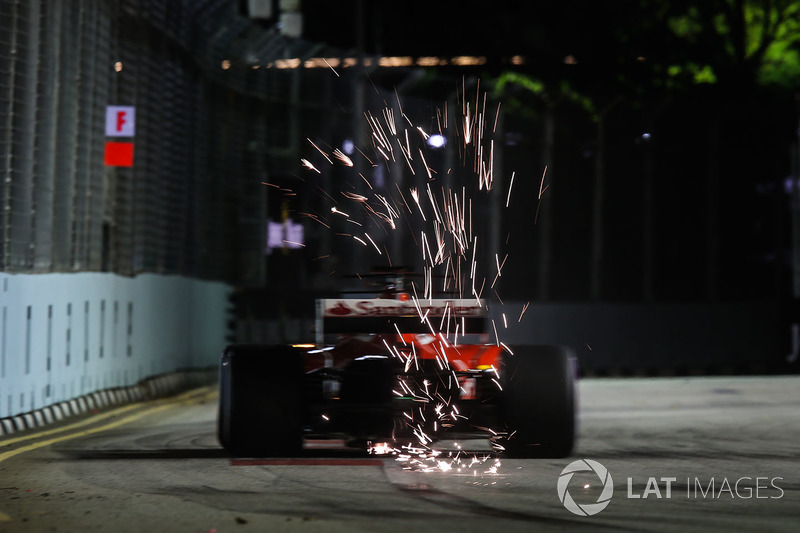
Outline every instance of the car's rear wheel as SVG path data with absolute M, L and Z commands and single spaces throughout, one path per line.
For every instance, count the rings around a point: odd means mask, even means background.
M 358 357 L 346 366 L 341 388 L 341 401 L 342 405 L 340 410 L 341 422 L 346 432 L 350 434 L 356 442 L 378 439 L 389 440 L 393 433 L 393 422 L 391 406 L 392 396 L 392 389 L 395 384 L 396 369 L 393 362 L 390 358 L 382 356 Z
M 222 356 L 220 370 L 220 387 L 218 421 L 218 437 L 221 445 L 234 454 L 241 456 L 260 456 L 297 455 L 302 449 L 302 436 L 304 417 L 304 400 L 303 387 L 304 369 L 302 351 L 288 346 L 233 345 L 226 348 Z
M 576 389 L 575 385 L 576 361 L 570 350 L 561 346 L 516 346 L 514 354 L 504 353 L 502 361 L 500 415 L 508 430 L 509 436 L 502 444 L 508 457 L 543 457 L 556 458 L 568 456 L 573 450 L 576 431 Z

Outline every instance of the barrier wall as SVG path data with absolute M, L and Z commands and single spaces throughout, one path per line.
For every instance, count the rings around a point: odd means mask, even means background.
M 0 418 L 12 416 L 107 388 L 128 386 L 148 377 L 181 369 L 215 366 L 225 343 L 227 298 L 231 287 L 223 283 L 154 274 L 125 277 L 109 273 L 0 274 Z

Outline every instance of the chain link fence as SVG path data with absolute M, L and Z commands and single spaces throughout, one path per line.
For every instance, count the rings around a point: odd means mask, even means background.
M 320 80 L 331 72 L 266 71 L 241 64 L 249 56 L 256 63 L 283 57 L 302 57 L 312 50 L 311 44 L 282 38 L 275 30 L 254 25 L 239 12 L 237 3 L 224 0 L 121 1 L 78 0 L 74 2 L 9 0 L 0 4 L 0 235 L 0 270 L 19 273 L 105 271 L 126 275 L 154 272 L 256 285 L 264 283 L 266 196 L 263 184 L 271 174 L 285 174 L 297 168 L 299 137 L 320 127 L 308 111 L 331 107 L 332 91 Z M 107 105 L 124 105 L 136 107 L 133 167 L 104 166 L 105 115 Z

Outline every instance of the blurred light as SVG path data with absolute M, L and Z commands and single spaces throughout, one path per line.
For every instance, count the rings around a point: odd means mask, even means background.
M 120 61 L 118 61 L 114 63 L 114 69 L 117 73 L 118 72 L 122 71 L 123 67 L 123 63 Z
M 221 62 L 221 67 L 223 70 L 227 70 L 230 69 L 231 65 L 231 61 L 227 59 L 226 59 Z
M 413 65 L 413 58 L 406 56 L 404 57 L 381 57 L 379 60 L 379 65 L 382 67 L 408 67 Z
M 504 138 L 506 145 L 511 146 L 515 146 L 520 145 L 523 139 L 523 135 L 519 132 L 506 132 Z
M 276 60 L 274 64 L 276 68 L 281 69 L 291 69 L 299 67 L 301 63 L 300 59 L 296 58 L 291 59 L 284 59 Z
M 351 139 L 347 139 L 343 141 L 342 147 L 342 151 L 348 155 L 352 155 L 354 153 L 355 147 L 354 143 Z
M 648 132 L 644 132 L 641 137 L 643 140 L 648 141 L 651 139 L 651 134 Z
M 486 62 L 486 58 L 481 56 L 480 57 L 472 56 L 459 56 L 451 58 L 451 64 L 459 66 L 467 66 L 484 65 Z
M 427 140 L 427 144 L 432 148 L 438 149 L 444 147 L 447 141 L 443 135 L 439 134 L 432 134 Z
M 642 56 L 639 56 L 635 59 L 640 62 L 644 62 L 646 61 L 646 57 Z
M 446 60 L 442 59 L 438 57 L 430 56 L 425 57 L 421 57 L 417 58 L 416 64 L 419 66 L 436 66 L 446 64 Z
M 335 346 L 329 346 L 323 348 L 312 350 L 307 353 L 312 354 L 320 353 L 328 351 L 335 349 Z M 315 347 L 313 344 L 311 347 Z
M 314 57 L 309 59 L 304 62 L 303 66 L 306 68 L 335 68 L 339 66 L 341 60 L 338 58 L 329 57 L 331 58 Z
M 314 57 L 303 60 L 296 58 L 279 59 L 274 62 L 263 65 L 255 65 L 256 59 L 252 59 L 253 64 L 250 68 L 259 68 L 263 66 L 267 68 L 289 69 L 304 68 L 310 69 L 315 68 L 349 68 L 361 65 L 365 67 L 371 67 L 376 65 L 383 68 L 418 67 L 454 66 L 461 67 L 481 66 L 487 64 L 487 58 L 483 56 L 457 56 L 450 58 L 431 56 L 423 56 L 415 58 L 408 56 L 383 56 L 381 57 L 365 57 L 360 59 L 352 57 L 341 58 L 333 57 Z M 507 61 L 515 65 L 522 65 L 526 63 L 525 57 L 517 55 L 512 57 Z M 232 67 L 230 60 L 222 60 L 222 68 L 226 70 Z M 573 56 L 567 56 L 564 61 L 570 64 L 578 63 Z
M 282 35 L 293 38 L 298 38 L 302 36 L 303 24 L 303 14 L 297 10 L 286 10 L 282 7 L 279 21 L 277 26 L 281 34 Z
M 577 64 L 577 60 L 574 56 L 570 54 L 564 58 L 564 63 L 569 65 L 573 65 Z

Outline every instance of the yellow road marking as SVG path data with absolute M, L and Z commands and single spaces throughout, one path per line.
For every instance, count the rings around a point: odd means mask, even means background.
M 0 441 L 0 447 L 8 446 L 23 441 L 67 431 L 95 423 L 102 420 L 118 415 L 142 406 L 140 401 L 136 403 L 121 407 L 105 413 L 99 414 L 88 419 L 57 428 L 35 433 L 7 439 Z
M 138 413 L 133 414 L 117 420 L 105 425 L 42 441 L 37 442 L 8 451 L 0 454 L 0 463 L 10 458 L 20 454 L 57 443 L 108 430 L 127 424 L 140 419 L 146 416 L 152 415 L 165 410 L 174 406 L 184 404 L 192 400 L 191 395 L 197 394 L 197 390 L 193 390 L 171 399 L 168 403 L 154 406 Z M 216 391 L 212 390 L 206 392 L 195 400 L 202 400 L 211 397 Z M 43 433 L 32 435 L 28 438 L 35 438 L 43 435 Z M 87 425 L 81 422 L 80 425 Z M 95 422 L 97 417 L 93 417 Z M 62 431 L 66 428 L 64 428 L 58 431 Z
M 105 419 L 120 415 L 126 412 L 139 408 L 143 405 L 145 405 L 149 402 L 135 402 L 135 403 L 120 407 L 104 413 L 100 413 L 87 419 L 60 427 L 6 439 L 0 440 L 0 448 L 24 441 L 64 432 L 88 425 L 94 424 Z M 181 402 L 194 394 L 198 394 L 198 389 L 193 389 L 170 399 L 174 402 Z M 210 392 L 204 392 L 203 397 L 208 396 Z M 164 398 L 160 400 L 155 400 L 155 402 L 163 402 Z
M 0 512 L 0 522 L 7 522 L 12 521 L 12 518 L 8 515 L 2 512 Z
M 165 410 L 172 405 L 161 405 L 123 418 L 102 426 L 34 443 L 12 450 L 0 454 L 0 463 L 10 458 L 23 453 L 64 441 L 70 440 L 84 436 L 115 428 L 142 418 L 149 415 Z

